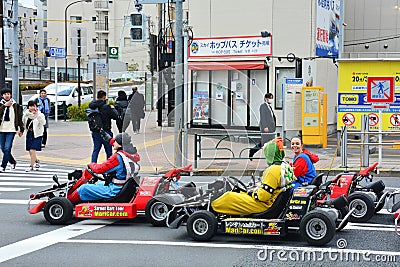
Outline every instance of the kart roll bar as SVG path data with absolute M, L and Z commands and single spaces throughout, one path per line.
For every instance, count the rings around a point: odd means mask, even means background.
M 368 176 L 371 171 L 373 171 L 377 172 L 378 168 L 377 165 L 378 167 L 378 162 L 375 162 L 375 163 L 361 171 L 359 173 L 360 176 Z

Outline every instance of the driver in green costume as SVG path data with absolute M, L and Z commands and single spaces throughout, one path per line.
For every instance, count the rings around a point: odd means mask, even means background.
M 292 182 L 297 179 L 294 175 L 292 167 L 287 163 L 283 161 L 285 154 L 283 147 L 283 141 L 281 137 L 277 137 L 264 145 L 263 149 L 265 157 L 269 166 L 263 173 L 261 183 L 253 192 L 241 192 L 239 193 L 230 191 L 225 193 L 210 204 L 215 212 L 230 215 L 246 215 L 254 213 L 259 213 L 268 210 L 272 205 L 280 193 L 293 187 Z

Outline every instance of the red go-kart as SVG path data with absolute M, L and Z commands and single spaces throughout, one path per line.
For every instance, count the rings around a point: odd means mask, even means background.
M 382 180 L 372 182 L 373 177 L 371 173 L 373 172 L 377 173 L 377 167 L 378 163 L 375 163 L 359 172 L 346 172 L 338 174 L 331 182 L 330 187 L 330 194 L 325 196 L 325 199 L 336 198 L 342 195 L 346 196 L 349 204 L 349 208 L 352 212 L 350 217 L 350 221 L 355 222 L 367 222 L 374 214 L 382 209 L 385 203 L 387 192 L 384 193 L 385 185 Z
M 191 164 L 186 167 L 172 170 L 163 176 L 153 176 L 141 178 L 138 176 L 130 178 L 126 182 L 118 195 L 112 198 L 80 203 L 73 205 L 66 197 L 71 194 L 83 184 L 88 183 L 92 183 L 104 179 L 92 172 L 89 168 L 82 171 L 78 170 L 68 174 L 68 181 L 60 184 L 56 175 L 53 176 L 54 185 L 50 188 L 31 195 L 28 204 L 28 209 L 30 214 L 35 214 L 43 211 L 45 219 L 51 224 L 65 224 L 74 217 L 84 219 L 103 219 L 107 218 L 122 219 L 127 219 L 134 218 L 139 214 L 144 214 L 146 207 L 148 201 L 153 197 L 155 193 L 161 190 L 160 187 L 164 190 L 169 190 L 171 184 L 175 183 L 177 175 L 179 178 L 181 172 L 187 172 L 191 171 Z M 44 200 L 31 207 L 31 200 L 44 199 Z

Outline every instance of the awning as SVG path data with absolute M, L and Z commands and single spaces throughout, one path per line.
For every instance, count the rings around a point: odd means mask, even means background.
M 228 70 L 230 69 L 245 70 L 266 69 L 266 62 L 263 60 L 255 60 L 253 61 L 216 61 L 208 62 L 204 61 L 188 62 L 188 69 L 193 70 Z

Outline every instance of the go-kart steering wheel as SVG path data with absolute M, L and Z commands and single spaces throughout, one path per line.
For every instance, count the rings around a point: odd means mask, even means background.
M 96 180 L 100 180 L 104 181 L 104 178 L 103 178 L 99 176 L 90 169 L 90 167 L 87 167 L 87 171 L 92 175 L 92 179 L 90 180 L 94 179 Z
M 239 192 L 243 192 L 247 193 L 247 187 L 242 181 L 237 178 L 232 176 L 228 176 L 227 178 L 228 182 L 232 185 L 232 190 L 230 191 Z

